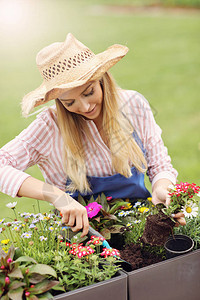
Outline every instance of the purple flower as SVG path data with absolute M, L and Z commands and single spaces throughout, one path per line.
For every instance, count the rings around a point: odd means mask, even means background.
M 88 213 L 88 217 L 91 218 L 97 215 L 100 210 L 101 210 L 102 206 L 96 202 L 91 202 L 93 203 L 89 203 L 86 207 L 87 213 Z

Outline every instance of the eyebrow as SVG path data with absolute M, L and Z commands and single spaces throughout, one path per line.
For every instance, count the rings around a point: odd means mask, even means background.
M 87 91 L 86 90 L 94 83 L 91 83 L 80 93 L 83 94 Z M 62 101 L 72 101 L 75 99 L 59 99 Z

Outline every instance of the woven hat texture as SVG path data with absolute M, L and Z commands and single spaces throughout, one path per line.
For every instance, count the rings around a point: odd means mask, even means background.
M 38 106 L 58 97 L 59 93 L 65 90 L 74 88 L 82 85 L 90 81 L 99 79 L 99 78 L 123 57 L 125 56 L 128 51 L 128 47 L 117 44 L 111 46 L 106 50 L 96 55 L 87 47 L 79 41 L 69 32 L 64 42 L 56 42 L 42 49 L 36 56 L 36 63 L 43 80 L 42 84 L 38 88 L 24 96 L 22 100 L 22 113 L 26 116 L 30 113 L 33 108 Z

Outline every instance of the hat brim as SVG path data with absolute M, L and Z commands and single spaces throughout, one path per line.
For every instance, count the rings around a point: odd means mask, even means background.
M 64 91 L 78 87 L 83 85 L 89 81 L 97 80 L 102 77 L 102 75 L 106 72 L 120 60 L 125 56 L 129 49 L 125 46 L 116 44 L 111 46 L 103 52 L 96 55 L 92 58 L 94 67 L 90 68 L 85 74 L 80 77 L 75 81 L 64 84 L 58 85 L 51 89 L 47 90 L 44 82 L 36 89 L 23 97 L 22 104 L 22 113 L 27 116 L 33 108 L 46 103 L 51 100 L 56 99 Z

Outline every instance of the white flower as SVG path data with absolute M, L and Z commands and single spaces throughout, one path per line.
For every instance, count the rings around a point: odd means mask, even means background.
M 134 205 L 133 207 L 136 207 L 141 205 L 141 202 L 137 201 Z
M 14 203 L 9 202 L 11 203 L 6 204 L 7 207 L 13 209 L 14 209 L 17 204 L 17 202 L 12 202 Z
M 196 217 L 197 217 L 198 213 L 198 207 L 195 203 L 191 202 L 187 204 L 186 204 L 184 208 L 182 210 L 183 214 L 184 212 L 185 217 L 191 218 Z
M 42 236 L 38 237 L 40 238 L 40 241 L 46 241 L 47 239 L 47 237 Z
M 200 197 L 200 192 L 199 193 L 198 191 L 197 196 Z
M 22 234 L 21 237 L 22 238 L 31 238 L 32 234 L 32 232 L 26 232 Z
M 4 222 L 5 218 L 4 219 L 0 219 L 0 224 L 2 224 Z

